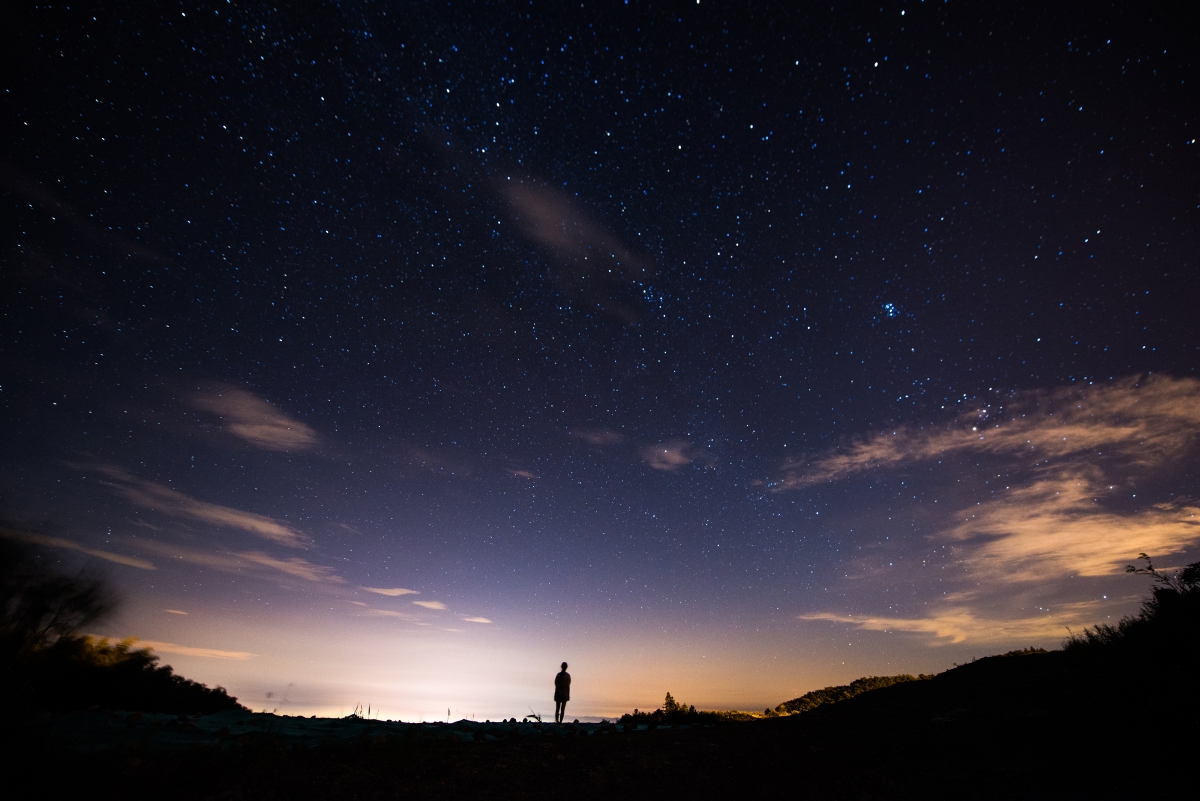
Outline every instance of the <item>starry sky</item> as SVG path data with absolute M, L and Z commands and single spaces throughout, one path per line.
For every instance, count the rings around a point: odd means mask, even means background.
M 930 672 L 1013 647 L 1055 647 L 1072 630 L 1132 612 L 1146 583 L 1122 572 L 1144 550 L 1161 566 L 1181 565 L 1200 553 L 1200 377 L 1196 48 L 1187 20 L 1141 4 L 905 3 L 313 3 L 294 9 L 222 2 L 41 4 L 4 11 L 0 401 L 0 490 L 8 530 L 60 566 L 105 573 L 126 597 L 121 612 L 93 634 L 141 637 L 186 676 L 225 686 L 253 709 L 345 715 L 359 703 L 393 719 L 504 718 L 550 709 L 553 673 L 565 658 L 575 678 L 569 717 L 607 716 L 658 704 L 666 691 L 697 707 L 758 708 L 861 675 Z

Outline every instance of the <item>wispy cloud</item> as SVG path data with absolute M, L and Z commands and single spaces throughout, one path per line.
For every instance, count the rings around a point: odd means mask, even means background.
M 986 501 L 966 507 L 941 524 L 933 539 L 956 544 L 976 575 L 1008 581 L 1038 580 L 1066 574 L 1092 576 L 1116 573 L 1138 552 L 1177 553 L 1200 539 L 1199 507 L 1180 501 L 1117 512 L 1114 495 L 1129 486 L 1130 479 L 1173 462 L 1196 444 L 1200 429 L 1200 380 L 1153 377 L 1140 380 L 1131 378 L 1098 387 L 1031 393 L 1009 400 L 1001 420 L 992 422 L 993 410 L 983 409 L 941 430 L 898 429 L 819 456 L 805 468 L 788 465 L 786 478 L 775 489 L 797 488 L 956 453 L 985 456 L 1009 471 L 1008 486 L 991 491 Z
M 1009 618 L 979 616 L 969 608 L 955 607 L 932 611 L 929 616 L 917 618 L 903 618 L 863 615 L 841 615 L 829 613 L 799 614 L 798 619 L 810 621 L 829 621 L 848 624 L 864 630 L 887 632 L 895 631 L 931 635 L 933 644 L 957 643 L 967 641 L 982 643 L 1020 642 L 1039 643 L 1061 640 L 1068 634 L 1068 627 L 1080 628 L 1090 621 L 1086 610 L 1075 607 L 1065 610 L 1063 614 L 1031 617 Z
M 413 601 L 412 603 L 427 609 L 434 610 L 445 610 L 448 608 L 444 603 L 436 601 Z
M 173 517 L 182 518 L 217 526 L 239 529 L 259 537 L 293 548 L 302 548 L 308 544 L 309 539 L 296 529 L 273 518 L 233 508 L 195 499 L 169 487 L 141 479 L 119 466 L 102 464 L 98 465 L 72 465 L 80 469 L 97 472 L 106 477 L 108 485 L 118 494 L 136 505 Z
M 192 406 L 219 415 L 223 421 L 223 428 L 231 434 L 257 447 L 271 451 L 290 451 L 307 450 L 318 443 L 316 432 L 307 425 L 285 415 L 268 402 L 244 390 L 225 388 L 199 394 L 192 399 Z
M 144 559 L 108 551 L 90 548 L 63 538 L 43 535 L 34 533 L 9 529 L 0 529 L 0 535 L 13 539 L 24 541 L 33 544 L 49 547 L 73 550 L 104 560 L 118 564 L 144 570 L 156 570 L 154 564 Z
M 843 621 L 865 629 L 925 633 L 943 641 L 1010 642 L 1095 623 L 1097 608 L 1091 602 L 1057 603 L 1055 618 L 1028 615 L 1032 605 L 1021 608 L 1005 604 L 1015 591 L 1070 601 L 1087 585 L 1094 592 L 1098 578 L 1119 574 L 1139 551 L 1161 557 L 1182 553 L 1200 543 L 1200 504 L 1178 497 L 1153 503 L 1137 500 L 1138 485 L 1156 480 L 1187 458 L 1200 441 L 1200 381 L 1157 376 L 1142 379 L 1129 378 L 1104 385 L 1022 394 L 1005 400 L 1004 408 L 983 407 L 947 426 L 925 429 L 902 427 L 818 455 L 806 464 L 788 463 L 775 491 L 803 488 L 873 472 L 882 472 L 936 459 L 949 467 L 964 462 L 991 467 L 992 477 L 983 492 L 936 515 L 926 503 L 921 508 L 930 544 L 953 554 L 956 574 L 942 574 L 939 587 L 957 590 L 953 597 L 931 600 L 928 615 L 908 619 L 890 615 L 846 615 L 822 611 L 802 618 Z M 934 496 L 939 470 L 908 479 L 936 483 L 922 492 Z M 1075 578 L 1091 578 L 1091 584 L 1074 583 Z
M 412 615 L 407 614 L 392 610 L 377 609 L 374 608 L 366 610 L 365 614 L 376 617 L 391 617 L 409 620 L 413 619 Z
M 344 580 L 334 572 L 333 568 L 315 564 L 304 559 L 296 557 L 280 559 L 259 551 L 235 552 L 226 550 L 209 552 L 146 540 L 137 540 L 139 547 L 168 559 L 230 573 L 241 573 L 249 571 L 281 574 L 309 582 L 327 584 L 343 584 Z
M 166 609 L 165 612 L 176 615 L 183 615 L 185 616 L 189 614 L 188 612 L 182 610 L 170 609 Z
M 383 588 L 361 587 L 365 591 L 389 597 L 395 597 L 412 594 L 419 594 L 419 591 L 403 588 Z
M 1200 539 L 1200 506 L 1165 503 L 1123 514 L 1106 510 L 1102 504 L 1113 492 L 1094 469 L 1073 468 L 1003 493 L 1000 498 L 959 511 L 960 521 L 937 535 L 939 539 L 964 544 L 963 553 L 977 577 L 1011 582 L 1051 579 L 1066 575 L 1097 576 L 1120 573 L 1136 553 L 1176 554 Z
M 511 475 L 522 478 L 531 479 L 535 479 L 537 478 L 536 474 L 524 469 L 516 469 L 510 468 L 508 471 Z
M 643 460 L 652 468 L 665 471 L 674 471 L 693 462 L 700 455 L 687 440 L 675 439 L 668 441 L 645 446 L 640 449 L 640 454 Z
M 334 574 L 333 568 L 314 564 L 303 559 L 295 557 L 284 559 L 279 559 L 261 552 L 240 552 L 233 555 L 248 562 L 281 572 L 290 576 L 312 582 L 333 583 L 342 583 L 344 580 Z
M 182 655 L 206 658 L 240 660 L 245 660 L 255 657 L 254 653 L 187 646 L 166 642 L 146 640 L 137 640 L 135 648 L 150 649 L 160 653 Z
M 865 471 L 947 456 L 963 452 L 1009 456 L 1031 455 L 1039 459 L 1059 459 L 1074 455 L 1121 456 L 1145 467 L 1178 456 L 1192 446 L 1200 432 L 1200 380 L 1153 376 L 1142 379 L 1131 377 L 1105 385 L 1023 393 L 1006 401 L 1001 408 L 981 407 L 961 415 L 953 424 L 944 427 L 916 428 L 908 426 L 872 436 L 822 454 L 808 462 L 790 461 L 783 465 L 783 478 L 772 485 L 774 491 L 784 491 L 842 479 Z
M 592 428 L 590 429 L 577 429 L 569 432 L 569 436 L 573 439 L 580 440 L 590 445 L 601 446 L 618 444 L 624 441 L 624 436 L 619 432 L 607 429 Z
M 462 617 L 461 619 L 465 622 L 475 623 L 480 624 L 489 624 L 493 622 L 489 619 L 484 617 Z
M 573 197 L 555 189 L 519 180 L 508 180 L 501 185 L 521 232 L 549 252 L 554 260 L 551 274 L 555 283 L 562 289 L 628 324 L 636 323 L 638 316 L 633 305 L 632 281 L 645 279 L 652 273 L 648 261 L 627 248 L 601 223 L 581 208 Z

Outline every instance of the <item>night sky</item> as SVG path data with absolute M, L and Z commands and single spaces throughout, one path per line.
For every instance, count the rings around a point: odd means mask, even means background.
M 723 4 L 704 3 L 307 3 L 302 11 L 239 3 L 37 5 L 4 11 L 0 245 L 0 494 L 9 528 L 59 567 L 105 573 L 126 597 L 121 613 L 91 634 L 143 638 L 185 676 L 225 687 L 254 709 L 345 715 L 359 703 L 393 719 L 504 718 L 549 710 L 558 662 L 572 663 L 571 719 L 655 707 L 666 693 L 703 708 L 758 708 L 861 675 L 928 672 L 1021 646 L 1057 647 L 1068 632 L 1132 612 L 1148 584 L 1122 571 L 1143 550 L 1167 568 L 1200 554 L 1199 96 L 1194 25 L 1143 4 Z

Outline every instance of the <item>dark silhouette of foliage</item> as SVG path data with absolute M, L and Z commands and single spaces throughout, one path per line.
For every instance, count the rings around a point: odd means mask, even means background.
M 619 723 L 632 726 L 643 725 L 654 728 L 660 725 L 694 725 L 745 721 L 791 715 L 807 711 L 854 697 L 866 692 L 904 682 L 933 679 L 932 675 L 922 674 L 918 676 L 905 674 L 885 677 L 874 676 L 857 679 L 849 685 L 833 686 L 814 691 L 758 713 L 733 710 L 719 711 L 697 711 L 695 707 L 680 703 L 667 691 L 662 707 L 652 712 L 636 710 L 621 717 Z
M 635 709 L 633 713 L 628 713 L 621 717 L 618 723 L 628 726 L 646 725 L 652 729 L 660 725 L 698 725 L 704 723 L 723 722 L 728 719 L 724 712 L 697 711 L 694 705 L 681 704 L 667 691 L 662 707 L 652 712 L 645 712 Z
M 103 620 L 117 608 L 117 597 L 102 578 L 54 573 L 42 565 L 33 549 L 19 539 L 19 532 L 0 530 L 0 706 L 12 712 L 67 710 L 95 706 L 151 712 L 190 714 L 242 708 L 223 688 L 212 689 L 174 674 L 170 666 L 158 666 L 158 657 L 148 650 L 133 648 L 133 639 L 114 644 L 79 634 L 83 628 Z
M 136 649 L 132 638 L 111 645 L 107 640 L 84 636 L 65 638 L 34 656 L 30 665 L 35 674 L 32 685 L 43 709 L 77 709 L 95 705 L 107 708 L 178 714 L 205 714 L 243 707 L 221 687 L 213 688 L 175 674 L 170 666 L 159 665 L 157 656 L 147 649 Z
M 1071 634 L 1064 643 L 1064 650 L 1076 653 L 1136 649 L 1153 651 L 1164 657 L 1163 650 L 1179 656 L 1195 653 L 1200 633 L 1200 562 L 1191 563 L 1179 571 L 1163 572 L 1154 567 L 1150 558 L 1143 552 L 1139 557 L 1145 564 L 1141 567 L 1130 565 L 1125 569 L 1127 573 L 1152 576 L 1153 580 L 1150 596 L 1145 598 L 1137 614 L 1123 618 L 1115 625 L 1099 624 L 1078 634 Z
M 823 705 L 836 703 L 869 691 L 879 689 L 903 682 L 932 679 L 933 675 L 918 675 L 902 674 L 893 676 L 876 676 L 860 678 L 847 685 L 832 686 L 809 692 L 802 696 L 779 704 L 773 711 L 777 714 L 795 714 L 809 711 Z
M 695 712 L 695 707 L 677 703 L 669 691 L 666 694 L 663 706 L 663 710 L 665 714 L 679 713 L 680 714 L 687 714 Z
M 0 669 L 10 669 L 33 654 L 56 643 L 62 638 L 74 636 L 81 628 L 104 619 L 117 607 L 116 597 L 101 579 L 80 575 L 73 577 L 49 572 L 39 564 L 31 547 L 12 538 L 6 528 L 0 538 Z

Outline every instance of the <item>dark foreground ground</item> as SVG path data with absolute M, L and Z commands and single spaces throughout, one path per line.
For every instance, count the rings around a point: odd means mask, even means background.
M 923 681 L 900 684 L 796 716 L 749 722 L 636 730 L 594 725 L 564 727 L 470 723 L 413 725 L 323 721 L 232 713 L 200 720 L 97 712 L 24 721 L 2 746 L 6 777 L 35 777 L 39 797 L 93 797 L 206 799 L 335 798 L 704 798 L 776 795 L 792 798 L 1070 798 L 1196 797 L 1199 759 L 1197 677 L 1176 668 L 1159 672 L 1153 664 L 1085 666 L 1065 652 L 987 658 Z

